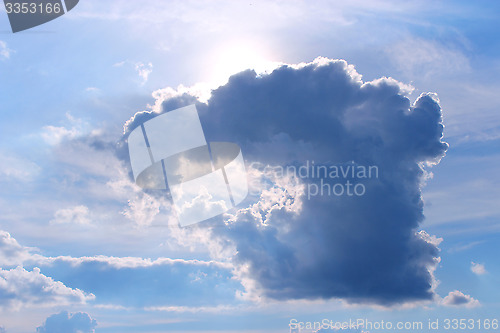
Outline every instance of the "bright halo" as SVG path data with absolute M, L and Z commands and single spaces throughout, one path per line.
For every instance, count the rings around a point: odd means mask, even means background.
M 239 42 L 219 47 L 215 49 L 210 59 L 208 66 L 208 77 L 209 81 L 219 84 L 225 84 L 230 76 L 247 69 L 252 69 L 259 73 L 271 71 L 279 65 L 279 63 L 271 61 L 269 54 L 256 44 Z

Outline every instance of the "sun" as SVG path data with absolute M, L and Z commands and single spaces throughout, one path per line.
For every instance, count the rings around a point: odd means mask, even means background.
M 234 42 L 216 47 L 209 58 L 209 63 L 207 69 L 207 75 L 210 81 L 221 85 L 225 84 L 230 76 L 247 69 L 252 69 L 259 73 L 271 71 L 279 65 L 279 63 L 271 60 L 271 53 L 256 43 L 246 42 Z

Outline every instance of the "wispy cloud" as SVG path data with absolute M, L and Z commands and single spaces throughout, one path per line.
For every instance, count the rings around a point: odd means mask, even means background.
M 148 80 L 150 75 L 153 71 L 153 64 L 150 62 L 140 62 L 142 61 L 135 62 L 128 60 L 124 60 L 113 64 L 113 67 L 119 68 L 124 67 L 128 68 L 133 67 L 136 72 L 141 80 L 141 84 L 144 85 Z
M 479 275 L 483 275 L 487 273 L 486 269 L 485 268 L 484 264 L 477 263 L 475 262 L 471 262 L 471 270 L 474 274 Z
M 6 59 L 10 58 L 10 56 L 12 52 L 12 50 L 8 48 L 6 42 L 2 41 L 0 41 L 0 59 Z
M 428 77 L 438 74 L 454 74 L 457 72 L 463 73 L 472 70 L 468 58 L 458 47 L 447 46 L 435 41 L 418 38 L 408 38 L 389 47 L 386 51 L 389 57 L 394 61 L 396 66 L 410 77 Z
M 147 64 L 140 62 L 135 64 L 135 69 L 140 77 L 142 78 L 142 84 L 145 84 L 148 80 L 149 76 L 152 72 L 153 70 L 153 66 L 151 62 L 147 63 Z
M 78 205 L 80 206 L 75 206 L 71 208 L 60 209 L 56 211 L 54 215 L 54 219 L 49 222 L 55 224 L 75 223 L 76 224 L 90 224 L 90 213 L 88 207 L 82 205 Z
M 41 171 L 41 167 L 36 163 L 25 158 L 17 155 L 10 152 L 4 151 L 0 151 L 0 180 L 7 181 L 12 181 L 12 180 L 24 182 L 33 180 L 39 175 Z
M 69 140 L 74 139 L 83 134 L 84 134 L 85 130 L 88 125 L 85 121 L 74 117 L 68 112 L 64 121 L 68 126 L 58 126 L 48 125 L 43 127 L 41 134 L 42 139 L 49 145 L 57 145 L 65 140 Z
M 464 244 L 460 244 L 453 247 L 448 250 L 449 253 L 455 253 L 465 251 L 473 248 L 481 244 L 485 243 L 485 241 L 473 241 L 475 242 L 471 242 Z

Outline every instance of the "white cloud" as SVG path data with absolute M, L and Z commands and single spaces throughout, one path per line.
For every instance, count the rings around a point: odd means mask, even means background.
M 58 127 L 50 125 L 43 127 L 42 137 L 48 144 L 53 145 L 60 143 L 63 139 L 67 138 L 71 139 L 76 137 L 79 133 L 76 128 L 68 129 L 64 127 Z
M 67 127 L 63 126 L 58 126 L 48 125 L 43 127 L 42 131 L 41 136 L 44 141 L 50 145 L 56 145 L 64 140 L 73 139 L 81 135 L 85 132 L 85 128 L 89 125 L 82 120 L 74 117 L 69 113 L 66 113 L 66 118 L 65 122 L 69 123 Z
M 22 265 L 23 262 L 30 259 L 34 256 L 33 252 L 35 249 L 22 246 L 6 231 L 0 230 L 0 266 L 15 266 Z
M 0 59 L 7 59 L 9 58 L 12 51 L 8 48 L 6 43 L 4 41 L 0 41 Z
M 71 208 L 61 209 L 57 210 L 54 215 L 54 219 L 49 222 L 52 224 L 63 224 L 67 223 L 80 224 L 90 224 L 90 215 L 88 207 L 82 205 L 78 205 L 80 206 L 75 206 Z
M 17 268 L 9 270 L 0 269 L 0 299 L 0 306 L 11 309 L 19 309 L 25 306 L 52 306 L 76 304 L 83 304 L 96 298 L 93 294 L 88 294 L 78 289 L 73 289 L 66 286 L 61 282 L 55 281 L 51 278 L 46 276 L 41 273 L 40 269 L 35 267 L 32 271 L 28 271 L 19 266 Z
M 447 296 L 443 298 L 442 303 L 445 306 L 459 307 L 461 306 L 469 308 L 480 306 L 480 302 L 469 295 L 467 295 L 457 290 L 454 291 L 450 292 Z
M 208 191 L 206 187 L 201 187 L 198 193 L 188 193 L 187 196 L 192 196 L 197 195 L 190 200 L 188 199 L 183 202 L 181 198 L 180 201 L 184 203 L 180 206 L 176 206 L 177 215 L 180 221 L 202 221 L 207 216 L 216 216 L 222 212 L 228 211 L 225 200 L 215 200 L 211 194 Z M 174 197 L 182 198 L 182 189 L 177 189 L 177 193 L 172 191 Z
M 145 84 L 148 80 L 150 74 L 152 73 L 153 67 L 152 63 L 150 62 L 146 64 L 140 62 L 135 64 L 135 69 L 140 77 L 143 79 L 142 84 Z
M 195 85 L 188 87 L 181 84 L 175 89 L 170 87 L 159 89 L 153 92 L 152 96 L 155 100 L 155 104 L 150 107 L 153 112 L 160 113 L 162 109 L 162 103 L 170 98 L 182 96 L 184 94 L 188 94 L 195 97 L 200 101 L 205 103 L 210 99 L 212 90 L 218 87 L 208 83 L 196 83 Z
M 129 66 L 133 66 L 135 70 L 139 76 L 142 80 L 142 84 L 145 84 L 148 80 L 150 74 L 152 73 L 153 69 L 153 64 L 150 62 L 145 63 L 143 62 L 134 62 L 130 60 L 125 60 L 113 64 L 112 67 L 118 68 L 126 66 L 129 68 Z
M 133 199 L 128 201 L 128 206 L 122 212 L 123 215 L 135 223 L 139 226 L 149 226 L 157 215 L 160 213 L 161 202 L 155 198 L 145 193 L 140 193 Z
M 443 239 L 434 235 L 429 235 L 426 231 L 422 230 L 418 232 L 417 231 L 417 235 L 428 243 L 433 245 L 437 247 L 438 246 L 442 243 Z
M 99 255 L 92 257 L 71 257 L 67 256 L 51 257 L 45 257 L 38 262 L 48 264 L 56 261 L 67 262 L 72 265 L 80 265 L 86 263 L 102 263 L 118 269 L 123 268 L 140 268 L 156 266 L 180 264 L 199 266 L 212 266 L 212 265 L 223 268 L 227 268 L 231 267 L 228 263 L 213 261 L 207 261 L 192 259 L 188 260 L 184 259 L 158 258 L 154 260 L 148 258 L 130 257 L 116 257 Z
M 283 211 L 295 214 L 300 214 L 304 198 L 305 186 L 298 178 L 287 175 L 267 174 L 265 172 L 254 169 L 250 169 L 251 183 L 255 184 L 255 178 L 261 177 L 258 181 L 268 184 L 273 184 L 260 189 L 259 196 L 259 201 L 249 207 L 238 210 L 234 216 L 228 214 L 229 218 L 227 223 L 232 223 L 246 215 L 252 216 L 259 225 L 266 225 L 273 214 Z
M 485 268 L 484 264 L 477 263 L 473 262 L 471 262 L 471 268 L 470 268 L 472 272 L 478 275 L 482 275 L 487 273 L 487 272 Z

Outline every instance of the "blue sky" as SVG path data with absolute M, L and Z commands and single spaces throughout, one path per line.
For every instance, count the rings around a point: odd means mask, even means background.
M 367 318 L 373 321 L 423 321 L 451 318 L 498 319 L 500 289 L 499 238 L 500 138 L 499 95 L 500 55 L 498 5 L 492 2 L 442 1 L 351 1 L 347 2 L 261 1 L 105 1 L 83 0 L 68 14 L 31 30 L 12 34 L 3 6 L 0 15 L 0 328 L 9 332 L 75 332 L 289 332 L 290 319 L 306 322 Z M 266 182 L 268 187 L 216 221 L 180 229 L 169 197 L 138 188 L 132 179 L 126 144 L 127 125 L 144 122 L 143 111 L 157 115 L 196 102 L 207 140 L 237 142 L 246 160 L 249 177 Z M 379 166 L 381 177 L 366 181 L 367 196 L 305 199 L 303 191 L 311 181 L 270 178 L 250 166 L 252 162 L 282 166 L 304 163 L 307 159 L 327 164 L 356 163 Z

